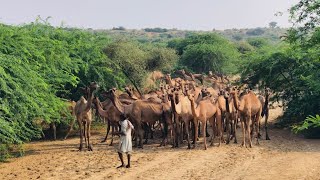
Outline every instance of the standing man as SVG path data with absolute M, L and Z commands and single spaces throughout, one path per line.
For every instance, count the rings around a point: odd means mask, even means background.
M 130 168 L 130 161 L 132 149 L 132 139 L 131 132 L 134 127 L 130 121 L 125 116 L 121 115 L 120 117 L 120 121 L 119 123 L 121 127 L 120 132 L 118 133 L 120 136 L 120 141 L 119 146 L 118 153 L 121 163 L 121 165 L 116 168 L 120 168 L 123 167 Z M 125 153 L 127 154 L 128 162 L 127 166 L 124 165 L 123 157 L 123 153 Z

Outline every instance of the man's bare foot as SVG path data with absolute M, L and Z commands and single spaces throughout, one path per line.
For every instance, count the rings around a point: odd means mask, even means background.
M 123 164 L 119 166 L 116 168 L 120 168 L 125 167 Z

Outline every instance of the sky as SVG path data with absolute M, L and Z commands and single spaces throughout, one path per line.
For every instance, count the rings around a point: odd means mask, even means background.
M 0 23 L 18 25 L 35 21 L 38 15 L 44 19 L 50 16 L 49 21 L 51 25 L 58 26 L 63 25 L 67 27 L 71 27 L 101 29 L 108 29 L 121 26 L 130 29 L 139 29 L 151 27 L 174 28 L 185 30 L 209 30 L 216 29 L 221 30 L 235 28 L 245 28 L 266 27 L 272 21 L 277 22 L 279 27 L 290 27 L 291 25 L 288 21 L 288 15 L 287 11 L 292 5 L 297 3 L 300 0 L 50 0 L 0 0 Z M 274 16 L 278 12 L 283 12 L 283 16 Z

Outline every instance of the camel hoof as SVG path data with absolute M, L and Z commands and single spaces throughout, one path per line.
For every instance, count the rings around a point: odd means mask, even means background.
M 234 144 L 237 144 L 237 141 L 234 141 Z
M 110 145 L 109 143 L 109 146 L 113 146 L 112 142 Z
M 103 140 L 99 143 L 103 143 L 107 141 L 106 140 Z
M 272 140 L 268 137 L 266 137 L 266 140 Z

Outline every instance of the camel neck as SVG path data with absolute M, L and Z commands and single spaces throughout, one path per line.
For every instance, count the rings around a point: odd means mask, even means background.
M 122 115 L 127 115 L 125 114 L 125 110 L 124 106 L 120 101 L 117 96 L 114 96 L 114 98 L 111 98 L 112 103 L 113 103 L 116 108 Z
M 106 111 L 102 108 L 100 100 L 97 98 L 96 99 L 96 104 L 98 111 L 99 114 L 104 117 L 107 117 L 108 112 Z
M 195 102 L 193 98 L 193 100 L 188 99 L 190 100 L 192 113 L 194 117 L 198 117 L 199 115 L 199 113 L 197 113 L 197 110 L 195 106 Z
M 87 103 L 86 106 L 85 110 L 84 108 L 84 113 L 88 112 L 91 108 L 92 103 L 93 99 L 93 92 L 90 88 L 90 90 Z

